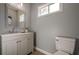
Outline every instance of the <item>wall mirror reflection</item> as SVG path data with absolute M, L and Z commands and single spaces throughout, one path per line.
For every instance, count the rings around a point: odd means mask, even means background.
M 24 4 L 20 3 L 8 3 L 10 4 L 6 4 L 7 12 L 7 23 L 8 31 L 12 32 L 17 31 L 23 32 L 24 30 L 24 15 L 25 17 L 24 10 Z
M 12 17 L 10 16 L 8 16 L 8 24 L 11 25 L 12 23 Z

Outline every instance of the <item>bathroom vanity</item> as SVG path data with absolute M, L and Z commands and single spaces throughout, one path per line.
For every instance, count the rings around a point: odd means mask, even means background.
M 26 55 L 32 52 L 33 50 L 33 32 L 28 32 L 26 33 L 19 33 L 5 34 L 1 35 L 0 43 L 1 47 L 0 45 L 0 50 L 2 55 Z

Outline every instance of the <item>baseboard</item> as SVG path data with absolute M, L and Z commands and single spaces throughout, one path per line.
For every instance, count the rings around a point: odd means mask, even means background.
M 37 51 L 41 51 L 40 52 L 45 54 L 48 55 L 52 55 L 52 54 L 48 52 L 37 47 L 35 48 Z

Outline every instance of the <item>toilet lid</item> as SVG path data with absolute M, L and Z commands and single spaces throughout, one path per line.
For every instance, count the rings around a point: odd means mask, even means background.
M 63 51 L 58 51 L 53 54 L 55 55 L 69 55 L 69 54 Z

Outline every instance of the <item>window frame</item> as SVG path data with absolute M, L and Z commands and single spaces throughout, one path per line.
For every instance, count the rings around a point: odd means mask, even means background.
M 23 13 L 19 15 L 19 21 L 20 23 L 24 23 L 24 13 Z M 22 20 L 20 19 L 23 18 Z
M 48 6 L 43 6 L 45 7 L 40 8 L 40 12 L 39 12 L 41 17 L 42 16 L 43 16 L 41 12 L 41 8 L 42 9 L 47 7 L 47 15 L 48 13 Z M 46 15 L 45 13 L 44 15 Z
M 58 3 L 59 4 L 59 10 L 58 11 L 50 12 L 50 10 L 48 11 L 50 15 L 51 13 L 56 13 L 56 12 L 59 12 L 61 10 L 61 4 L 60 3 Z M 49 5 L 49 8 L 52 4 Z M 57 4 L 57 3 L 54 3 L 54 4 Z M 50 9 L 50 8 L 49 9 Z
M 49 5 L 47 4 L 45 4 L 38 7 L 38 17 L 43 16 L 45 15 L 42 15 L 41 14 L 41 9 Z M 44 14 L 46 15 L 48 14 Z M 40 15 L 39 16 L 39 14 L 40 14 Z
M 47 15 L 54 13 L 56 13 L 62 11 L 62 6 L 61 5 L 63 4 L 59 3 L 58 2 L 59 6 L 59 10 L 54 12 L 50 12 L 50 9 L 49 11 L 50 8 L 49 7 L 51 6 L 49 5 L 55 4 L 57 3 L 48 3 L 50 4 L 45 4 L 38 7 L 38 16 L 39 17 Z M 39 10 L 40 10 L 45 7 L 47 6 L 48 8 L 48 13 L 44 15 L 41 15 L 41 12 Z M 40 13 L 40 14 L 39 15 L 39 13 Z

